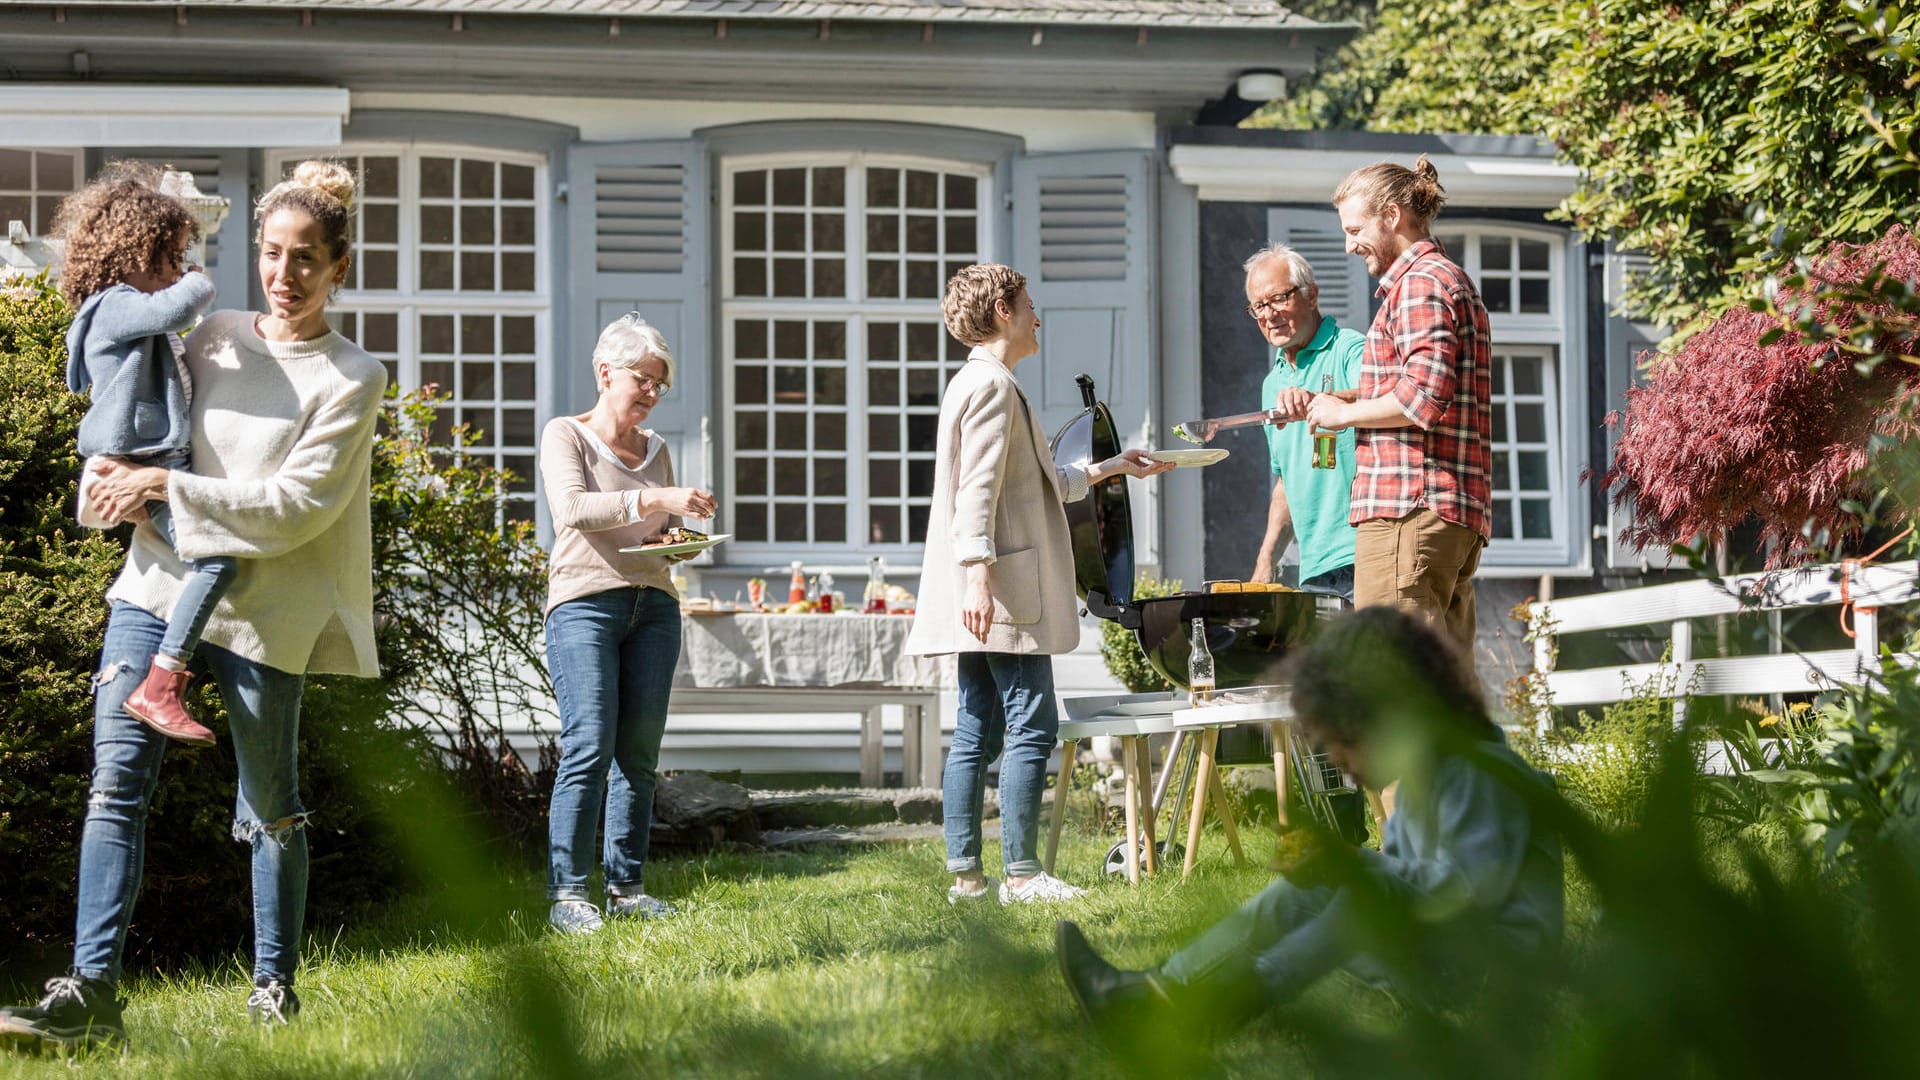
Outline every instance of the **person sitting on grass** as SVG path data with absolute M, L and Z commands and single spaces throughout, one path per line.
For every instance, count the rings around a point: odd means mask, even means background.
M 1055 950 L 1065 981 L 1100 1036 L 1126 1060 L 1168 1049 L 1168 1025 L 1191 1031 L 1192 1021 L 1231 1030 L 1339 968 L 1424 1006 L 1467 999 L 1496 963 L 1546 957 L 1562 939 L 1564 896 L 1560 839 L 1542 823 L 1551 781 L 1510 751 L 1455 650 L 1422 622 L 1394 608 L 1372 607 L 1340 617 L 1294 659 L 1292 700 L 1297 721 L 1334 764 L 1368 787 L 1401 781 L 1400 809 L 1388 820 L 1379 850 L 1356 849 L 1314 832 L 1283 837 L 1282 877 L 1155 969 L 1122 971 L 1103 960 L 1071 921 L 1058 924 Z

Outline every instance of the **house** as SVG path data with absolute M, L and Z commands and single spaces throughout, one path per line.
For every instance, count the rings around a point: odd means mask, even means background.
M 1270 0 L 881 0 L 241 0 L 221 3 L 11 4 L 0 9 L 0 216 L 42 231 L 58 198 L 111 157 L 147 157 L 193 171 L 202 191 L 245 201 L 305 156 L 339 157 L 364 177 L 355 268 L 335 307 L 339 328 L 386 362 L 399 386 L 434 384 L 453 395 L 445 417 L 483 432 L 478 449 L 520 476 L 506 512 L 539 520 L 534 445 L 546 418 L 586 410 L 594 398 L 588 355 L 600 326 L 635 308 L 664 331 L 679 361 L 677 384 L 653 415 L 685 480 L 720 494 L 718 529 L 736 536 L 694 568 L 698 588 L 724 598 L 794 558 L 854 580 L 877 554 L 911 587 L 926 519 L 938 394 L 966 353 L 942 332 L 937 301 L 947 275 L 973 260 L 1007 261 L 1028 273 L 1044 325 L 1041 354 L 1021 372 L 1050 428 L 1079 410 L 1074 375 L 1089 372 L 1134 445 L 1164 445 L 1175 421 L 1253 408 L 1268 352 L 1243 314 L 1238 262 L 1271 236 L 1308 250 L 1332 314 L 1362 326 L 1371 300 L 1359 261 L 1344 256 L 1326 197 L 1347 169 L 1387 156 L 1434 155 L 1454 200 L 1442 223 L 1490 294 L 1509 302 L 1494 323 L 1503 366 L 1503 536 L 1489 549 L 1484 575 L 1512 577 L 1515 601 L 1547 575 L 1590 577 L 1605 566 L 1591 532 L 1607 518 L 1579 475 L 1605 452 L 1598 418 L 1618 397 L 1629 328 L 1607 318 L 1605 254 L 1544 217 L 1573 179 L 1534 141 L 1240 131 L 1230 125 L 1351 36 L 1352 26 L 1307 21 Z M 1136 488 L 1136 551 L 1146 568 L 1191 582 L 1247 574 L 1266 503 L 1264 456 L 1249 433 L 1225 465 Z M 260 303 L 248 256 L 250 215 L 235 211 L 207 245 L 223 304 Z M 1103 683 L 1092 633 L 1061 679 L 1064 688 Z M 1482 624 L 1503 619 L 1506 593 L 1490 588 Z

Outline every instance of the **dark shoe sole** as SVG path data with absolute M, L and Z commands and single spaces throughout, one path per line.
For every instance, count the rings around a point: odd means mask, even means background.
M 109 1049 L 124 1052 L 128 1045 L 124 1030 L 117 1026 L 97 1024 L 75 1029 L 43 1028 L 0 1017 L 0 1044 L 15 1052 L 38 1053 L 48 1050 L 69 1053 Z

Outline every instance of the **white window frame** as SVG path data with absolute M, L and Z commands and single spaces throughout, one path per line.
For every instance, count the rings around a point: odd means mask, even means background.
M 1559 407 L 1547 409 L 1553 524 L 1552 539 L 1493 539 L 1482 554 L 1480 577 L 1524 577 L 1544 574 L 1582 575 L 1592 572 L 1591 513 L 1579 473 L 1586 456 L 1588 397 L 1583 333 L 1585 304 L 1584 270 L 1576 258 L 1581 243 L 1569 230 L 1470 219 L 1446 220 L 1435 226 L 1434 235 L 1443 240 L 1447 252 L 1478 285 L 1482 279 L 1480 238 L 1521 239 L 1548 243 L 1549 312 L 1528 314 L 1488 312 L 1494 349 L 1537 354 L 1536 346 L 1550 348 L 1553 359 L 1544 385 Z
M 537 458 L 538 437 L 554 410 L 545 359 L 556 355 L 551 254 L 555 240 L 547 155 L 478 145 L 407 141 L 370 141 L 323 148 L 270 150 L 265 156 L 264 182 L 276 183 L 286 163 L 310 157 L 395 157 L 400 160 L 396 276 L 393 289 L 343 289 L 330 307 L 359 314 L 395 314 L 397 385 L 410 390 L 422 385 L 418 319 L 420 315 L 530 315 L 534 318 L 534 442 L 523 455 L 502 450 L 496 433 L 489 433 L 490 459 L 516 455 Z M 418 288 L 419 226 L 419 159 L 429 157 L 464 157 L 533 168 L 534 174 L 534 291 L 425 290 Z M 510 502 L 526 504 L 525 518 L 535 520 L 540 508 L 537 470 L 520 477 L 524 490 L 506 496 Z M 449 404 L 457 413 L 464 403 L 457 396 Z
M 919 558 L 923 543 L 874 544 L 867 539 L 869 501 L 866 456 L 868 393 L 866 374 L 867 319 L 941 322 L 938 299 L 867 299 L 866 294 L 866 167 L 913 169 L 972 176 L 976 181 L 977 250 L 973 262 L 1000 261 L 995 241 L 1004 208 L 998 205 L 992 163 L 897 153 L 843 152 L 781 152 L 726 156 L 719 165 L 719 233 L 721 350 L 720 397 L 723 419 L 716 475 L 723 478 L 723 521 L 736 520 L 735 469 L 737 428 L 734 325 L 735 319 L 845 319 L 847 323 L 847 470 L 848 539 L 845 543 L 731 542 L 729 558 L 739 563 L 780 563 L 796 559 L 817 564 L 854 564 L 878 554 L 899 565 Z M 733 177 L 737 172 L 792 167 L 837 167 L 846 168 L 846 298 L 735 297 L 733 274 Z M 908 484 L 904 466 L 900 484 Z
M 37 239 L 44 238 L 52 226 L 51 215 L 47 221 L 38 221 L 38 200 L 43 197 L 57 195 L 63 198 L 79 190 L 85 184 L 85 150 L 78 147 L 66 148 L 34 146 L 7 146 L 3 149 L 36 155 L 31 161 L 30 187 L 23 189 L 8 188 L 0 194 L 17 197 L 25 196 L 29 201 L 30 218 L 25 222 L 30 236 Z M 37 154 L 54 154 L 69 157 L 73 163 L 72 185 L 63 190 L 41 187 Z M 0 230 L 4 230 L 7 223 L 0 220 Z

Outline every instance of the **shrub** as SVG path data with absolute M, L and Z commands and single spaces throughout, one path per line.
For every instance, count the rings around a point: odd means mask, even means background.
M 1553 774 L 1566 798 L 1609 829 L 1627 829 L 1641 823 L 1649 792 L 1666 753 L 1680 748 L 1692 758 L 1697 773 L 1705 752 L 1694 727 L 1676 731 L 1671 696 L 1677 689 L 1678 670 L 1665 667 L 1671 658 L 1663 655 L 1661 670 L 1641 685 L 1627 685 L 1624 699 L 1604 707 L 1598 718 L 1582 710 L 1575 723 L 1556 726 L 1542 736 L 1525 730 L 1512 736 L 1515 747 L 1537 767 Z M 1690 745 L 1675 748 L 1674 740 L 1686 740 Z
M 1110 620 L 1101 620 L 1101 656 L 1110 674 L 1131 693 L 1148 693 L 1173 689 L 1173 684 L 1160 675 L 1147 661 L 1133 632 Z M 1136 599 L 1171 595 L 1181 591 L 1183 585 L 1179 580 L 1159 579 L 1143 572 L 1137 576 L 1133 594 Z

